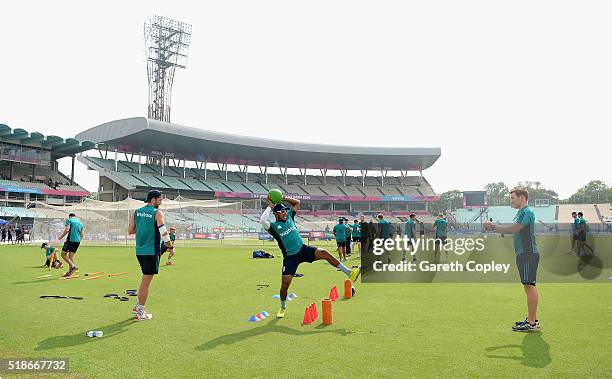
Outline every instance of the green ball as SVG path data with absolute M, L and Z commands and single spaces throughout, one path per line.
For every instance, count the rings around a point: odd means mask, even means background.
M 268 195 L 270 199 L 274 204 L 278 204 L 282 202 L 283 198 L 283 193 L 278 189 L 273 189 L 269 191 Z

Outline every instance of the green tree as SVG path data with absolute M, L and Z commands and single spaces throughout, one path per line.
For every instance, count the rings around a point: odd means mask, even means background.
M 429 210 L 434 214 L 440 213 L 444 213 L 449 210 L 454 210 L 463 206 L 463 192 L 459 190 L 453 190 L 442 193 L 440 196 L 440 200 L 435 202 L 430 203 Z
M 604 203 L 612 201 L 612 188 L 604 182 L 600 180 L 592 180 L 581 188 L 566 201 L 570 204 L 589 203 Z
M 537 181 L 525 181 L 523 182 L 518 182 L 518 186 L 524 187 L 528 189 L 529 193 L 529 201 L 532 205 L 536 199 L 548 199 L 551 204 L 559 204 L 559 197 L 557 193 L 553 190 L 547 189 L 543 187 L 541 182 Z
M 508 196 L 509 194 L 509 190 L 507 186 L 502 182 L 496 183 L 490 183 L 485 186 L 484 189 L 486 191 L 488 199 L 488 205 L 493 206 L 505 205 L 509 204 Z

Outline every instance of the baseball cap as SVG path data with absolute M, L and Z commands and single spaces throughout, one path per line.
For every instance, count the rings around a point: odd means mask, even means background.
M 161 191 L 157 190 L 153 190 L 149 192 L 145 201 L 145 202 L 149 202 L 154 198 L 158 198 L 162 196 L 162 195 Z
M 280 212 L 285 210 L 290 210 L 291 208 L 281 203 L 277 204 L 276 204 L 273 209 L 273 212 Z

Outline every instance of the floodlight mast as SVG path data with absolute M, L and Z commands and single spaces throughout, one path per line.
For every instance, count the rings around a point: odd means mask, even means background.
M 144 35 L 147 59 L 148 88 L 149 92 L 148 117 L 160 121 L 170 122 L 171 110 L 171 97 L 173 81 L 176 68 L 186 68 L 187 58 L 191 35 L 192 25 L 160 16 L 155 15 L 146 20 L 144 26 Z

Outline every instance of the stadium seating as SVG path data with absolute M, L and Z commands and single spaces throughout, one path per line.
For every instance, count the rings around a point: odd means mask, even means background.
M 199 191 L 211 191 L 211 190 L 206 184 L 196 179 L 187 178 L 183 179 L 179 179 L 186 184 L 191 188 L 194 190 Z
M 410 195 L 434 195 L 433 190 L 427 181 L 418 176 L 401 177 L 386 177 L 384 186 L 380 186 L 381 178 L 369 176 L 365 178 L 366 187 L 362 186 L 362 178 L 358 176 L 345 176 L 346 185 L 343 185 L 343 178 L 339 176 L 323 176 L 308 175 L 306 186 L 302 175 L 288 174 L 286 185 L 284 175 L 276 173 L 268 173 L 268 184 L 265 183 L 265 175 L 258 173 L 249 173 L 249 181 L 246 183 L 246 173 L 231 171 L 227 171 L 227 180 L 225 171 L 214 169 L 208 169 L 204 181 L 204 170 L 196 168 L 186 168 L 184 180 L 182 167 L 166 166 L 162 177 L 160 165 L 142 164 L 141 169 L 142 174 L 138 174 L 138 163 L 120 161 L 117 172 L 114 171 L 114 160 L 93 157 L 84 157 L 92 167 L 104 169 L 105 175 L 119 177 L 126 183 L 133 187 L 142 186 L 165 188 L 174 188 L 182 190 L 265 193 L 274 188 L 279 188 L 288 193 L 304 195 L 357 196 L 380 196 L 387 195 L 391 196 Z M 132 174 L 135 178 L 129 177 L 127 173 Z M 327 185 L 322 183 L 327 180 Z
M 560 204 L 559 207 L 559 223 L 565 223 L 569 224 L 574 222 L 571 216 L 571 212 L 583 212 L 584 218 L 590 223 L 600 223 L 599 215 L 598 215 L 594 204 Z M 602 211 L 610 208 L 610 204 L 598 204 L 598 207 L 601 213 Z
M 367 196 L 380 196 L 382 195 L 378 187 L 372 186 L 368 186 L 364 187 L 361 187 L 361 191 Z
M 156 178 L 158 177 L 153 175 L 147 174 L 134 174 L 138 176 L 137 177 L 137 178 L 144 182 L 147 186 L 155 188 L 173 188 Z M 135 177 L 134 175 L 131 176 Z
M 132 174 L 124 172 L 116 172 L 112 171 L 114 172 L 107 172 L 107 173 L 111 178 L 115 177 L 122 181 L 127 183 L 133 187 L 140 186 L 144 186 L 148 185 L 147 183 L 133 176 Z M 137 176 L 142 177 L 142 174 Z
M 30 218 L 34 218 L 38 215 L 32 210 L 21 207 L 8 207 L 0 206 L 0 217 L 13 217 Z
M 266 194 L 269 191 L 260 184 L 252 182 L 248 181 L 250 182 L 243 183 L 241 184 L 245 187 L 251 192 L 254 193 Z
M 342 196 L 346 195 L 342 192 L 338 186 L 332 185 L 326 185 L 328 186 L 323 186 L 321 187 L 324 192 L 328 195 L 333 196 Z
M 203 182 L 213 191 L 226 192 L 231 192 L 231 190 L 221 182 L 211 180 L 207 180 Z
M 350 196 L 357 196 L 362 197 L 364 196 L 363 192 L 360 191 L 359 187 L 353 186 L 342 186 L 338 188 L 347 195 Z
M 157 179 L 162 182 L 166 184 L 168 188 L 171 188 L 179 190 L 193 190 L 188 185 L 182 182 L 179 178 L 175 177 L 168 176 L 165 176 L 161 177 L 154 177 Z
M 396 187 L 389 185 L 385 185 L 384 187 L 380 187 L 380 190 L 385 194 L 383 195 L 394 196 L 401 196 L 402 194 Z
M 304 193 L 312 195 L 327 195 L 321 190 L 320 186 L 316 185 L 300 185 L 300 189 L 301 187 L 302 189 L 301 193 Z
M 231 192 L 241 193 L 250 192 L 247 188 L 242 185 L 242 184 L 243 183 L 227 181 L 229 182 L 224 182 L 224 185 L 229 188 Z

